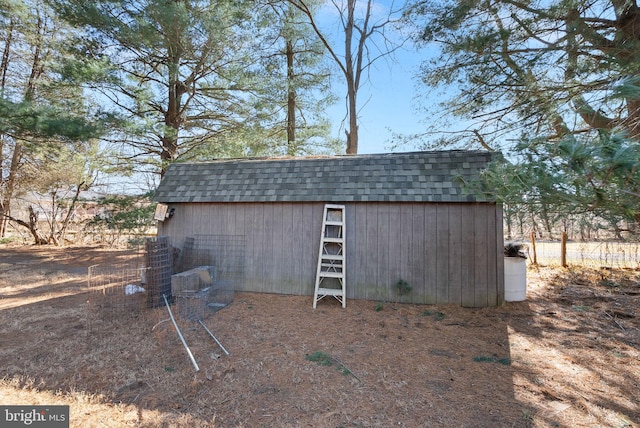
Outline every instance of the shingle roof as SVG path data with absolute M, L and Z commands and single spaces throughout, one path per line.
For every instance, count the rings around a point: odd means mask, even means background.
M 468 202 L 485 200 L 474 195 L 466 183 L 477 183 L 480 173 L 487 165 L 491 158 L 491 153 L 482 151 L 433 151 L 420 152 L 320 157 L 221 160 L 196 163 L 174 163 L 169 167 L 154 196 L 154 201 L 166 203 L 199 202 L 354 202 Z

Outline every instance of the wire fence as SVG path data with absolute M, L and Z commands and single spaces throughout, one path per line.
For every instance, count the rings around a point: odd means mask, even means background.
M 180 318 L 192 321 L 202 320 L 209 314 L 221 309 L 233 301 L 235 290 L 244 277 L 245 255 L 245 237 L 241 235 L 196 235 L 185 239 L 182 252 L 177 263 L 177 268 L 180 272 L 172 276 L 172 291 L 176 301 L 177 312 Z
M 566 247 L 566 261 L 568 265 L 574 265 L 603 268 L 640 269 L 640 243 L 620 242 L 567 242 Z M 535 241 L 535 255 L 532 243 L 528 242 L 528 254 L 530 261 L 534 261 L 534 255 L 539 264 L 560 265 L 562 261 L 562 246 L 560 242 L 545 242 Z
M 89 293 L 87 321 L 91 329 L 96 329 L 98 321 L 108 328 L 110 322 L 142 317 L 150 309 L 165 306 L 165 298 L 173 306 L 176 317 L 180 322 L 192 322 L 205 320 L 207 316 L 225 307 L 233 301 L 235 289 L 244 277 L 245 237 L 237 235 L 198 235 L 186 238 L 182 251 L 171 246 L 167 237 L 147 238 L 139 249 L 139 256 L 125 265 L 97 265 L 89 267 L 87 280 Z
M 164 296 L 170 301 L 172 301 L 171 284 L 173 269 L 173 252 L 168 237 L 158 237 L 156 238 L 150 238 L 145 241 L 145 246 L 144 259 L 146 270 L 146 276 L 145 280 L 146 286 L 147 306 L 151 308 L 165 305 Z
M 134 263 L 130 265 L 112 265 L 108 266 L 96 265 L 88 267 L 88 286 L 89 296 L 87 300 L 87 323 L 88 331 L 94 331 L 97 323 L 110 322 L 138 318 L 147 306 L 146 279 L 147 268 Z
M 244 235 L 193 235 L 195 236 L 186 238 L 180 260 L 178 272 L 184 271 L 195 268 L 199 266 L 214 266 L 217 281 L 227 281 L 236 284 L 243 279 L 245 263 L 246 240 Z

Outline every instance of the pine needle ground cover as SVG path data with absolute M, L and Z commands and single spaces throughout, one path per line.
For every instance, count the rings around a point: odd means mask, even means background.
M 453 306 L 425 306 L 386 302 L 376 311 L 376 301 L 350 300 L 345 310 L 330 300 L 312 310 L 312 297 L 246 293 L 237 293 L 232 304 L 208 317 L 204 322 L 231 354 L 226 356 L 199 324 L 179 319 L 182 332 L 201 370 L 196 373 L 163 307 L 147 310 L 135 316 L 87 323 L 87 267 L 100 263 L 118 263 L 136 255 L 125 251 L 85 248 L 18 247 L 2 246 L 0 252 L 0 403 L 4 404 L 70 404 L 72 427 L 172 426 L 183 427 L 313 426 L 317 427 L 358 426 L 589 427 L 596 426 L 635 427 L 640 417 L 640 318 L 637 302 L 640 291 L 637 271 L 623 270 L 542 268 L 529 271 L 528 300 L 495 308 L 472 309 Z

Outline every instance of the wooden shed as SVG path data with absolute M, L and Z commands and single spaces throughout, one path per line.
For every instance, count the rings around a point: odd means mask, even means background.
M 302 295 L 313 295 L 324 205 L 337 203 L 345 206 L 346 298 L 431 304 L 457 304 L 470 307 L 497 306 L 504 302 L 504 276 L 502 206 L 473 193 L 481 172 L 491 159 L 491 153 L 482 151 L 434 151 L 403 153 L 322 157 L 222 160 L 198 163 L 174 163 L 169 167 L 154 196 L 154 200 L 167 206 L 172 216 L 158 222 L 158 236 L 168 236 L 172 246 L 181 250 L 189 237 L 207 235 L 243 236 L 245 240 L 243 275 L 235 290 Z M 411 286 L 411 292 L 399 297 L 393 287 L 402 279 Z

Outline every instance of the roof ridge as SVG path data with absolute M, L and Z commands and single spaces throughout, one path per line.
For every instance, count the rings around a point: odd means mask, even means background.
M 492 155 L 487 151 L 452 150 L 448 151 L 426 151 L 363 155 L 247 159 L 243 158 L 194 163 L 174 163 L 168 169 L 156 192 L 154 199 L 159 202 L 289 202 L 314 201 L 337 202 L 361 201 L 365 202 L 386 201 L 411 202 L 459 202 L 476 201 L 478 197 L 473 189 L 479 181 L 480 173 L 488 164 Z
M 413 155 L 427 155 L 450 154 L 454 153 L 459 154 L 477 154 L 481 153 L 489 155 L 493 153 L 486 150 L 477 150 L 453 149 L 451 150 L 410 151 L 408 152 L 390 152 L 362 154 L 337 154 L 329 155 L 321 154 L 298 156 L 283 155 L 281 156 L 253 156 L 225 158 L 215 158 L 210 160 L 188 161 L 182 161 L 178 160 L 173 164 L 201 164 L 240 161 L 268 161 L 291 160 L 305 160 L 328 159 L 351 159 L 383 157 L 397 157 Z

